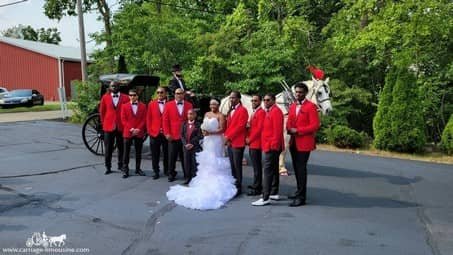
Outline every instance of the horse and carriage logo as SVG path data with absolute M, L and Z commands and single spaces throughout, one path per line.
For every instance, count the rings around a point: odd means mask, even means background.
M 45 232 L 42 232 L 42 234 L 38 232 L 34 232 L 31 238 L 28 238 L 26 242 L 26 246 L 29 247 L 41 246 L 45 248 L 52 247 L 61 247 L 65 245 L 66 235 L 67 234 L 63 234 L 59 236 L 47 236 Z

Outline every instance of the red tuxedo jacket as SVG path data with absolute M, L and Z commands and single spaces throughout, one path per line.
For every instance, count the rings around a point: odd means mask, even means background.
M 248 130 L 249 146 L 250 149 L 261 149 L 261 136 L 262 128 L 264 120 L 266 113 L 261 107 L 259 107 L 252 116 L 250 122 L 250 126 Z
M 269 110 L 270 111 L 265 111 L 265 115 L 261 135 L 261 143 L 263 152 L 268 152 L 272 150 L 275 151 L 280 151 L 284 150 L 284 141 L 283 132 L 284 118 L 283 113 L 277 105 L 273 105 Z
M 231 113 L 228 114 L 227 119 L 227 126 L 224 135 L 227 140 L 231 140 L 231 146 L 234 148 L 241 148 L 245 147 L 245 140 L 247 133 L 248 112 L 247 112 L 246 108 L 239 104 L 236 108 L 233 115 L 231 117 Z
M 292 104 L 289 109 L 287 122 L 286 129 L 289 130 L 292 128 L 297 128 L 297 134 L 291 135 L 290 146 L 295 142 L 298 151 L 313 151 L 316 147 L 315 138 L 316 132 L 320 126 L 320 122 L 318 114 L 316 105 L 310 101 L 306 99 L 302 104 L 299 110 L 299 112 L 296 117 L 296 109 L 297 104 Z
M 163 133 L 163 113 L 160 112 L 159 104 L 159 100 L 153 100 L 148 104 L 147 117 L 147 131 L 149 135 L 153 137 L 157 137 L 162 130 Z M 164 108 L 165 110 L 165 105 Z
M 184 107 L 181 116 L 178 111 L 177 104 L 177 100 L 172 100 L 165 105 L 165 109 L 163 115 L 163 129 L 164 135 L 170 135 L 173 140 L 177 140 L 181 139 L 180 133 L 183 122 L 187 120 L 187 114 L 188 110 L 192 109 L 193 107 L 191 103 L 185 100 L 184 101 Z
M 130 131 L 131 128 L 136 128 L 140 130 L 139 134 L 136 137 L 143 138 L 145 134 L 146 124 L 146 105 L 140 102 L 138 104 L 137 114 L 134 114 L 131 103 L 124 104 L 122 107 L 121 114 L 121 118 L 123 126 L 123 137 L 126 138 L 131 138 L 132 136 L 131 132 Z
M 128 96 L 122 93 L 119 93 L 119 102 L 116 108 L 113 102 L 113 99 L 110 92 L 103 94 L 101 99 L 99 108 L 100 118 L 104 132 L 111 132 L 117 129 L 122 132 L 123 128 L 121 121 L 121 106 L 124 104 L 129 102 Z

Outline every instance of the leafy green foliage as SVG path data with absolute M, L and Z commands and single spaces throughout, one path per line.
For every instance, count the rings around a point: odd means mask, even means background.
M 444 151 L 448 154 L 450 155 L 453 154 L 453 115 L 451 115 L 449 119 L 448 123 L 445 128 L 442 134 L 441 146 Z
M 55 28 L 43 28 L 35 29 L 29 25 L 25 26 L 26 25 L 19 24 L 19 25 L 9 28 L 2 32 L 2 36 L 8 37 L 27 40 L 36 41 L 54 44 L 59 44 L 61 41 L 60 32 Z
M 340 148 L 353 148 L 353 149 L 357 148 L 364 147 L 366 139 L 365 140 L 366 135 L 358 132 L 346 126 L 341 125 L 337 125 L 327 131 L 327 139 L 329 143 L 334 145 Z
M 345 0 L 339 1 L 317 0 L 205 0 L 170 0 L 164 1 L 120 0 L 120 9 L 112 18 L 112 33 L 98 33 L 94 36 L 100 43 L 111 38 L 114 44 L 95 54 L 97 63 L 89 67 L 93 75 L 113 71 L 109 58 L 124 56 L 129 72 L 159 75 L 164 84 L 170 79 L 171 65 L 178 63 L 183 66 L 185 78 L 189 87 L 202 94 L 224 95 L 228 90 L 235 89 L 245 93 L 280 92 L 279 80 L 284 79 L 290 84 L 311 78 L 305 67 L 312 63 L 325 71 L 330 78 L 334 110 L 330 116 L 323 116 L 321 130 L 317 134 L 319 142 L 327 142 L 328 133 L 336 126 L 345 126 L 375 138 L 374 144 L 378 148 L 401 151 L 417 151 L 423 148 L 425 142 L 439 143 L 448 118 L 453 112 L 453 58 L 452 43 L 453 5 L 448 0 L 428 0 L 424 1 L 408 0 Z M 70 1 L 45 0 L 59 13 L 73 9 Z M 91 0 L 85 0 L 85 8 L 96 8 L 96 3 Z
M 375 121 L 375 144 L 376 148 L 402 152 L 419 152 L 423 150 L 426 140 L 424 129 L 424 123 L 420 101 L 419 91 L 416 85 L 415 76 L 407 70 L 403 70 L 398 73 L 390 95 L 388 92 L 392 86 L 393 80 L 393 76 L 389 79 L 381 99 Z
M 73 109 L 73 114 L 71 118 L 71 121 L 78 123 L 84 122 L 88 116 L 93 113 L 97 112 L 97 109 L 100 98 L 100 88 L 98 82 L 88 81 L 86 82 L 76 81 L 75 85 L 77 97 L 73 101 L 74 104 Z

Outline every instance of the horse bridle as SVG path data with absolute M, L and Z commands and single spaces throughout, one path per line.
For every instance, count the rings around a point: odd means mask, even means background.
M 324 88 L 325 91 L 328 96 L 330 94 L 328 93 L 327 92 L 327 85 L 322 82 L 322 83 L 318 85 L 318 84 L 314 87 L 311 94 L 308 98 L 312 98 L 314 94 L 318 92 L 319 89 Z M 322 110 L 321 102 L 322 103 L 326 101 L 330 100 L 330 96 L 327 97 L 321 100 L 318 100 L 317 95 L 316 95 L 318 111 Z

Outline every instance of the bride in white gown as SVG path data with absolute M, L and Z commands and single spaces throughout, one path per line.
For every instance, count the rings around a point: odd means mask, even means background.
M 224 144 L 223 133 L 225 120 L 222 114 L 218 112 L 219 102 L 213 99 L 210 103 L 211 112 L 206 113 L 201 127 L 205 136 L 202 143 L 203 150 L 196 155 L 196 159 L 198 164 L 198 169 L 195 177 L 191 181 L 188 186 L 176 185 L 171 187 L 167 194 L 168 199 L 173 201 L 177 204 L 188 208 L 201 210 L 218 209 L 234 197 L 237 191 L 234 184 L 235 180 L 231 174 L 231 167 L 228 158 L 224 157 Z

